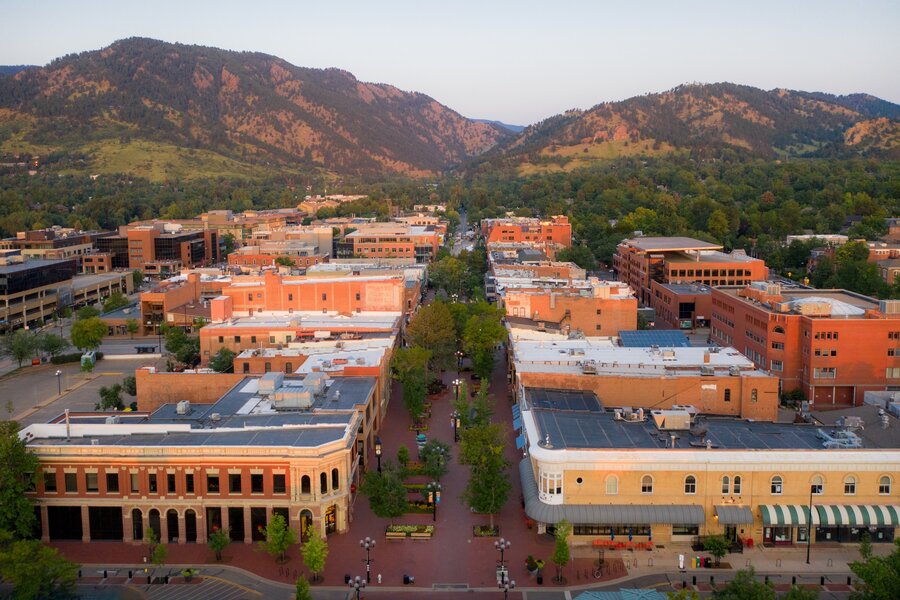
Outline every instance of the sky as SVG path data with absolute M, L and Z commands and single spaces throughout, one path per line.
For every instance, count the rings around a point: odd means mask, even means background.
M 665 90 L 684 83 L 729 81 L 768 89 L 783 88 L 840 94 L 865 92 L 900 104 L 900 0 L 815 1 L 575 0 L 380 0 L 209 1 L 205 0 L 46 0 L 37 4 L 4 0 L 0 2 L 0 64 L 44 64 L 65 54 L 99 49 L 125 37 L 140 36 L 175 42 L 268 53 L 304 67 L 345 69 L 364 81 L 392 84 L 404 90 L 422 92 L 466 116 L 526 125 L 568 110 Z

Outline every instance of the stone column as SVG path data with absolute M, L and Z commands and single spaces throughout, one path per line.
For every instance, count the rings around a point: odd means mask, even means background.
M 90 533 L 90 524 L 89 511 L 88 506 L 84 505 L 81 508 L 81 516 L 82 528 L 83 532 L 82 539 L 83 542 L 91 542 Z
M 169 544 L 168 520 L 167 511 L 166 509 L 160 509 L 160 536 L 159 543 Z
M 42 504 L 40 505 L 41 527 L 42 528 L 41 539 L 42 542 L 46 543 L 50 542 L 49 527 L 48 506 Z
M 208 539 L 207 526 L 204 511 L 201 509 L 196 509 L 196 516 L 197 542 L 199 544 L 205 543 Z
M 132 509 L 124 506 L 122 507 L 123 513 L 123 541 L 126 543 L 130 543 L 134 542 L 133 535 L 133 529 Z
M 186 521 L 185 516 L 183 512 L 178 515 L 179 535 L 178 544 L 186 544 Z
M 244 544 L 253 544 L 252 534 L 253 536 L 251 517 L 251 512 L 248 506 L 243 508 L 244 526 Z

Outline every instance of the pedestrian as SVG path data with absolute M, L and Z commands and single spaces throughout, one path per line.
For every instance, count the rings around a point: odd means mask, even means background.
M 380 572 L 377 576 L 377 583 L 380 584 L 382 583 L 382 575 Z

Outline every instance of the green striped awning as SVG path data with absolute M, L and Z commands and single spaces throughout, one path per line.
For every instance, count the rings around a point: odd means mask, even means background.
M 900 506 L 894 505 L 815 505 L 815 509 L 818 515 L 818 519 L 821 525 L 832 526 L 900 526 Z
M 762 519 L 764 525 L 791 526 L 804 526 L 808 524 L 809 508 L 803 505 L 760 505 L 759 508 Z

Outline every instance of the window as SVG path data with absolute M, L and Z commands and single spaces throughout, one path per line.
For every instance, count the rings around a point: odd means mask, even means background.
M 891 492 L 891 488 L 892 482 L 890 477 L 885 475 L 880 478 L 879 481 L 878 493 L 881 495 L 889 495 Z M 55 483 L 54 488 L 55 490 Z
M 241 474 L 228 474 L 229 486 L 229 493 L 235 494 L 237 493 L 241 493 L 242 487 Z
M 602 326 L 601 324 L 596 324 L 596 327 L 595 327 L 597 331 L 600 331 Z
M 77 492 L 77 473 L 64 473 L 65 489 L 66 493 L 73 493 Z
M 896 349 L 894 348 L 889 348 L 887 351 L 887 356 L 892 357 L 894 357 L 896 354 Z
M 730 479 L 727 475 L 722 477 L 722 494 L 724 495 L 729 493 L 730 487 Z
M 220 343 L 224 343 L 224 336 L 218 336 L 218 342 Z
M 562 493 L 562 473 L 546 472 L 542 471 L 540 475 L 540 492 L 544 495 L 553 495 Z
M 322 301 L 326 301 L 327 299 L 327 295 L 326 293 L 322 293 Z
M 285 365 L 285 373 L 289 374 L 293 372 L 293 367 L 292 362 L 286 362 Z
M 106 473 L 106 493 L 119 493 L 119 475 L 116 471 L 116 473 Z
M 733 492 L 736 496 L 741 494 L 742 480 L 741 476 L 735 475 L 733 483 Z
M 618 478 L 614 475 L 609 475 L 606 480 L 606 495 L 617 495 L 618 491 Z
M 692 495 L 696 493 L 696 478 L 692 475 L 688 475 L 684 481 L 684 493 Z
M 193 473 L 187 473 L 185 476 L 185 494 L 195 494 L 194 487 L 194 477 Z
M 271 372 L 271 362 L 265 362 L 264 365 L 264 372 L 267 373 Z
M 780 342 L 772 342 L 771 345 L 772 349 L 779 350 L 784 350 L 784 343 Z
M 44 486 L 45 492 L 57 492 L 57 481 L 55 472 L 43 472 L 44 482 Z
M 283 474 L 273 474 L 273 493 L 278 494 L 282 494 L 286 493 L 286 476 Z
M 275 342 L 275 337 L 274 335 L 269 337 L 269 343 L 274 344 Z
M 824 486 L 824 481 L 823 476 L 817 475 L 812 478 L 811 485 L 811 493 L 814 495 L 819 495 L 823 494 Z
M 311 494 L 311 480 L 309 476 L 305 475 L 301 478 L 301 494 Z
M 333 468 L 331 473 L 332 487 L 333 490 L 337 490 L 340 489 L 339 480 L 339 471 L 337 468 Z
M 149 475 L 149 493 L 157 493 L 157 476 L 154 472 Z
M 357 302 L 361 300 L 361 295 L 358 291 L 355 296 Z
M 783 490 L 783 480 L 781 476 L 777 475 L 772 477 L 770 484 L 770 493 L 774 495 L 781 495 Z
M 779 372 L 783 371 L 783 361 L 777 360 L 771 360 L 770 363 L 770 370 Z
M 293 294 L 289 293 L 288 296 L 288 301 L 293 301 Z
M 598 316 L 601 315 L 602 312 L 601 309 L 596 309 L 596 313 Z
M 207 474 L 207 492 L 217 494 L 220 492 L 220 481 L 218 475 L 213 475 Z
M 695 525 L 673 525 L 672 530 L 672 536 L 695 536 L 699 535 L 699 526 Z
M 754 389 L 751 389 L 751 394 L 750 401 L 754 403 L 758 401 L 758 391 L 756 388 L 752 388 Z
M 896 379 L 900 378 L 900 367 L 895 367 L 891 368 L 886 368 L 886 377 L 890 379 Z
M 234 337 L 234 343 L 241 343 L 241 336 L 237 335 L 235 336 Z
M 242 365 L 243 374 L 244 373 L 249 373 L 250 367 L 249 363 L 245 362 Z
M 327 486 L 328 480 L 326 473 L 322 472 L 320 475 L 320 493 L 326 494 L 328 490 Z
M 263 478 L 263 474 L 251 474 L 251 493 L 263 493 L 264 489 Z
M 257 338 L 254 334 L 254 336 L 251 336 L 251 342 L 252 344 L 256 344 L 257 342 Z
M 651 475 L 643 475 L 641 482 L 641 494 L 653 494 L 653 479 Z
M 167 473 L 167 492 L 170 494 L 176 494 L 176 477 L 175 473 Z
M 731 389 L 729 388 L 725 388 L 724 393 L 724 402 L 730 402 L 731 400 Z
M 855 477 L 851 475 L 852 476 L 847 476 L 844 480 L 844 495 L 855 495 L 856 491 L 856 481 Z
M 140 490 L 139 483 L 139 473 L 130 473 L 130 492 L 134 494 L 138 494 Z

